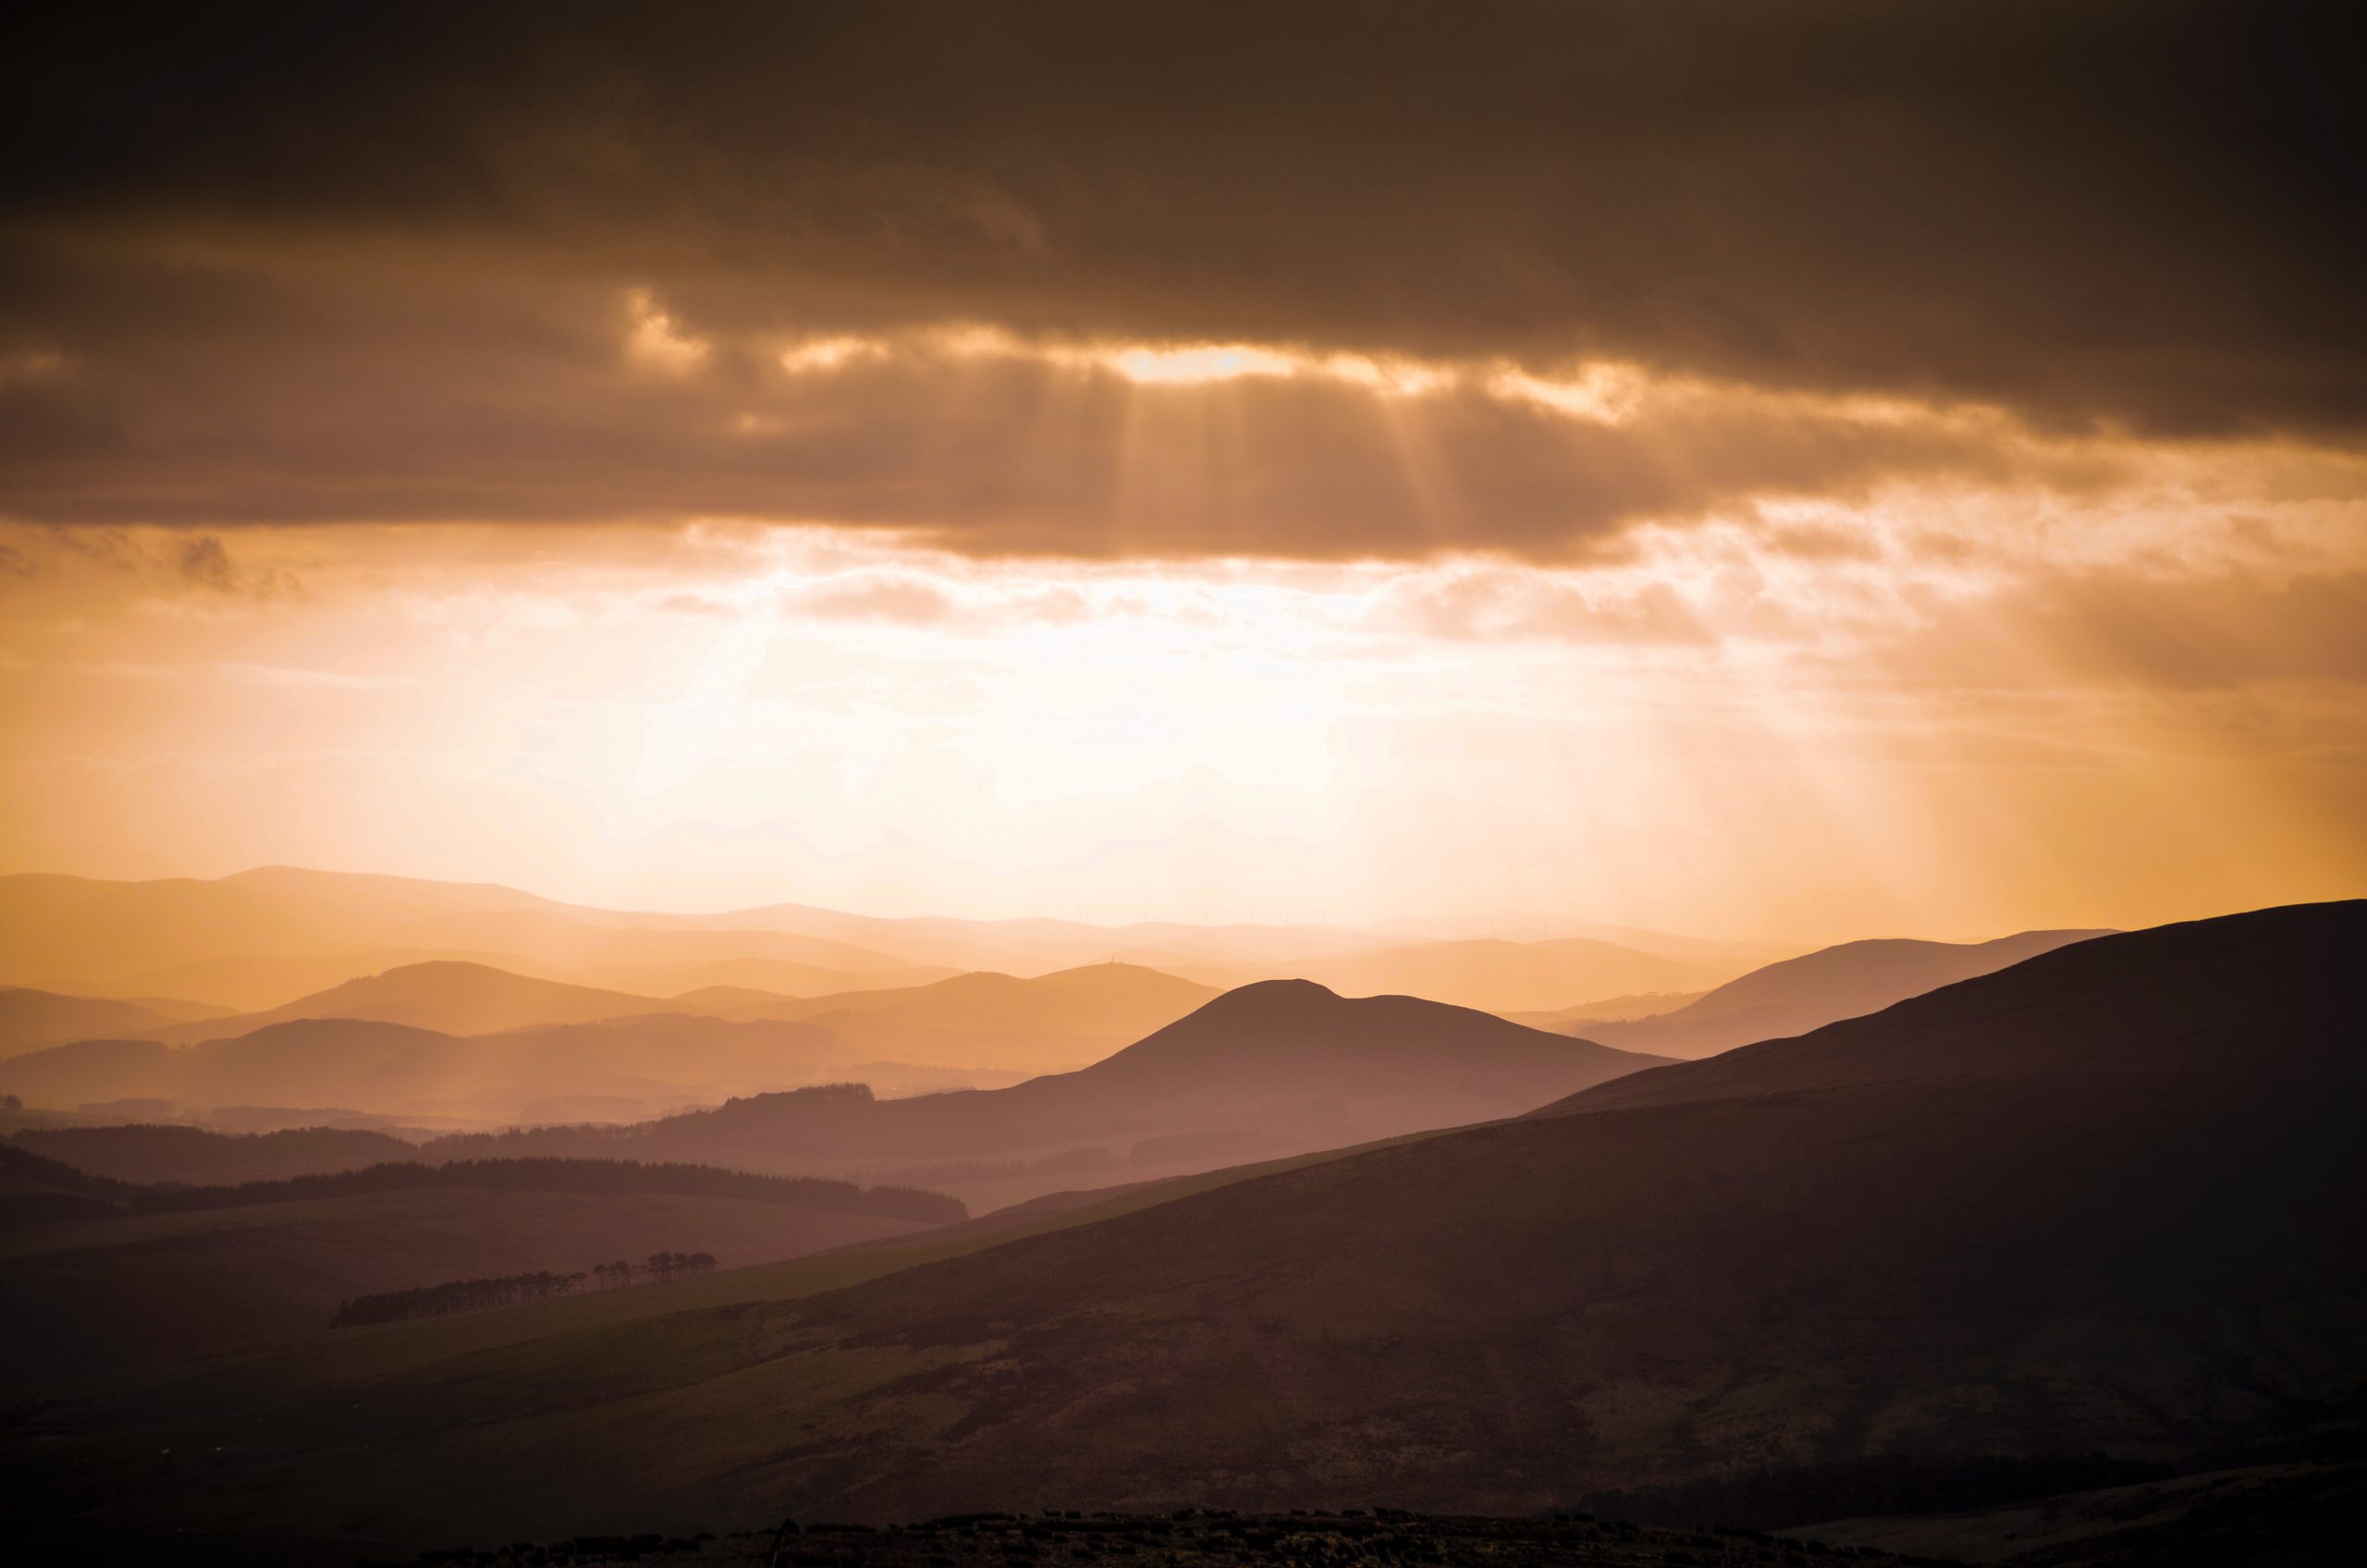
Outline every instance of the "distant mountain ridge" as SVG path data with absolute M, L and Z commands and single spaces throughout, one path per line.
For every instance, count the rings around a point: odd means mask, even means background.
M 1701 988 L 1742 971 L 1764 948 L 1611 927 L 1539 941 L 1404 941 L 1376 932 L 1325 926 L 1149 921 L 1106 926 L 1064 920 L 868 917 L 790 902 L 703 914 L 603 910 L 495 886 L 268 866 L 222 878 L 117 882 L 40 874 L 0 876 L 0 980 L 83 995 L 182 994 L 248 1011 L 271 1011 L 295 997 L 407 962 L 456 960 L 612 990 L 660 996 L 727 984 L 804 995 L 860 990 L 883 974 L 904 986 L 977 970 L 1026 977 L 1116 960 L 1219 986 L 1305 975 L 1355 995 L 1402 991 L 1496 1011 L 1540 1009 L 1626 991 Z M 1633 942 L 1600 939 L 1613 930 Z
M 312 1019 L 343 1019 L 394 1023 L 456 1035 L 494 1034 L 519 1028 L 552 1026 L 677 1011 L 664 999 L 527 976 L 485 964 L 456 961 L 430 961 L 354 979 L 259 1013 L 212 1019 L 152 1032 L 151 1036 L 175 1042 L 228 1038 L 278 1023 Z
M 1540 1011 L 1566 1002 L 1573 995 L 1603 996 L 1657 990 L 1700 991 L 1747 968 L 1743 962 L 1674 958 L 1597 938 L 1571 937 L 1527 942 L 1487 937 L 1370 948 L 1332 954 L 1219 966 L 1147 958 L 1175 973 L 1235 988 L 1259 978 L 1306 978 L 1349 996 L 1404 994 L 1502 1014 Z
M 792 1000 L 756 993 L 693 992 L 673 998 L 673 1004 L 726 1017 L 793 1019 L 828 1030 L 852 1052 L 931 1065 L 1065 1070 L 1094 1061 L 1191 1011 L 1218 994 L 1208 986 L 1138 965 L 1109 962 L 1027 978 L 981 971 L 911 987 L 870 990 Z
M 886 1101 L 815 1090 L 736 1100 L 716 1109 L 615 1130 L 555 1128 L 442 1141 L 453 1155 L 556 1155 L 701 1160 L 780 1173 L 886 1174 L 929 1163 L 1037 1161 L 1085 1149 L 1108 1150 L 1131 1178 L 1197 1169 L 1516 1114 L 1576 1088 L 1656 1064 L 1659 1060 L 1526 1028 L 1485 1013 L 1412 998 L 1343 998 L 1309 981 L 1272 981 L 1238 988 L 1097 1064 L 1003 1088 Z M 998 1201 L 1012 1202 L 1076 1182 L 1050 1172 L 1032 1184 L 998 1192 Z
M 829 938 L 767 929 L 739 929 L 693 916 L 607 911 L 567 904 L 503 887 L 271 867 L 213 880 L 114 882 L 43 874 L 0 876 L 0 979 L 82 992 L 180 966 L 251 955 L 297 958 L 403 950 L 481 954 L 580 974 L 755 958 L 786 960 L 846 972 L 902 968 L 912 962 Z
M 460 1036 L 399 1023 L 341 1018 L 288 1020 L 227 1038 L 178 1046 L 158 1040 L 91 1040 L 33 1052 L 0 1064 L 0 1088 L 37 1104 L 67 1106 L 120 1099 L 153 1099 L 191 1107 L 283 1104 L 350 1107 L 451 1126 L 522 1120 L 624 1120 L 742 1093 L 809 1084 L 860 1064 L 843 1056 L 826 1032 L 792 1022 L 742 1023 L 655 1012 L 603 1022 Z M 943 1086 L 961 1078 L 926 1070 L 901 1071 L 882 1087 Z M 608 1101 L 606 1115 L 582 1103 Z
M 276 1103 L 354 1106 L 376 1114 L 486 1121 L 632 1121 L 694 1104 L 842 1078 L 869 1082 L 884 1095 L 1012 1083 L 1034 1069 L 1068 1069 L 1101 1058 L 1187 1012 L 1213 995 L 1205 986 L 1134 966 L 1106 964 L 1027 979 L 981 973 L 915 986 L 804 998 L 727 989 L 661 999 L 561 984 L 471 963 L 435 962 L 360 979 L 264 1013 L 176 1025 L 117 1003 L 97 1002 L 80 1016 L 149 1024 L 139 1040 L 79 1039 L 0 1063 L 0 1086 L 52 1108 L 144 1097 L 198 1108 Z
M 1842 944 L 1755 969 L 1674 1010 L 1632 1021 L 1563 1016 L 1551 1026 L 1564 1033 L 1631 1048 L 1684 1058 L 1705 1057 L 1758 1040 L 1799 1034 L 1839 1019 L 1867 1014 L 1932 989 L 2003 969 L 2056 948 L 2112 933 L 2083 929 L 2025 932 L 1982 943 L 1955 944 L 1900 938 L 1873 939 Z
M 141 1000 L 98 998 L 62 995 L 29 987 L 0 987 L 0 1060 L 83 1038 L 130 1035 L 173 1026 L 213 1013 L 215 1010 L 162 999 Z

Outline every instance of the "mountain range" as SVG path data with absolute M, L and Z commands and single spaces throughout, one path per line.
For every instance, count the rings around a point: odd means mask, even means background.
M 1129 965 L 1103 964 L 1027 979 L 979 973 L 917 986 L 798 998 L 721 986 L 663 999 L 547 981 L 471 963 L 435 961 L 345 983 L 268 1011 L 180 1024 L 117 1002 L 96 1001 L 78 1013 L 55 998 L 52 1016 L 145 1026 L 139 1040 L 100 1037 L 27 1052 L 0 1066 L 0 1088 L 52 1108 L 140 1098 L 203 1109 L 265 1103 L 335 1107 L 449 1124 L 553 1120 L 628 1121 L 682 1106 L 840 1078 L 856 1078 L 886 1095 L 1014 1082 L 1034 1069 L 1072 1067 L 1101 1058 L 1186 1013 L 1213 995 L 1206 986 Z
M 882 1100 L 858 1088 L 815 1089 L 735 1099 L 715 1109 L 617 1129 L 553 1127 L 440 1139 L 428 1149 L 449 1156 L 547 1156 L 693 1160 L 767 1172 L 845 1175 L 945 1189 L 974 1201 L 1016 1202 L 1064 1185 L 1102 1185 L 1518 1114 L 1564 1094 L 1658 1063 L 1654 1059 L 1536 1031 L 1480 1012 L 1400 996 L 1347 999 L 1308 981 L 1276 981 L 1239 987 L 1094 1065 L 997 1089 Z
M 436 961 L 473 962 L 526 975 L 653 997 L 727 985 L 806 997 L 914 985 L 977 970 L 1027 977 L 1119 960 L 1224 988 L 1263 978 L 1311 977 L 1350 993 L 1408 992 L 1499 1011 L 1569 1005 L 1573 998 L 1634 990 L 1699 989 L 1744 972 L 1770 949 L 1573 922 L 1519 943 L 1483 939 L 1412 942 L 1384 933 L 1313 925 L 1139 924 L 1103 926 L 1068 921 L 873 917 L 787 903 L 707 914 L 614 911 L 561 902 L 498 886 L 268 867 L 212 880 L 108 881 L 49 875 L 0 876 L 0 982 L 101 997 L 176 996 L 252 1014 L 386 970 Z M 1623 940 L 1567 932 L 1617 930 Z
M 1959 1490 L 2005 1464 L 2068 1475 L 2076 1458 L 2198 1469 L 2305 1460 L 2335 1452 L 2367 1390 L 2367 1150 L 2355 1134 L 2367 1103 L 2367 902 L 2294 907 L 2079 941 L 1872 1013 L 1714 1058 L 1624 1072 L 1508 1120 L 1038 1206 L 1032 1222 L 770 1266 L 627 1296 L 374 1330 L 336 1355 L 282 1354 L 112 1388 L 105 1422 L 54 1403 L 3 1437 L 13 1488 L 39 1489 L 47 1514 L 101 1522 L 128 1503 L 161 1525 L 365 1534 L 385 1517 L 456 1539 L 589 1530 L 750 1527 L 790 1516 L 889 1520 L 963 1510 L 1401 1507 L 1526 1513 L 1597 1496 L 1729 1484 L 1800 1500 L 1844 1495 L 1878 1463 Z M 1233 992 L 1060 1088 L 945 1096 L 950 1104 L 1163 1103 L 1226 1075 L 1287 1102 L 1345 1063 L 1387 1096 L 1434 1092 L 1442 1051 L 1515 1083 L 1577 1043 L 1398 998 L 1349 1002 L 1303 984 Z M 202 1467 L 156 1463 L 158 1448 L 209 1454 Z
M 138 1035 L 226 1013 L 224 1009 L 156 998 L 117 999 L 67 996 L 28 987 L 0 987 L 0 1060 L 77 1040 Z
M 1710 1056 L 1751 1042 L 1802 1034 L 1836 1020 L 1867 1014 L 1941 986 L 2000 970 L 2054 949 L 2108 933 L 2097 930 L 2028 931 L 1988 942 L 1957 944 L 1896 938 L 1852 941 L 1768 964 L 1677 1005 L 1639 1017 L 1621 1018 L 1622 1008 L 1582 1009 L 1527 1022 L 1609 1044 L 1686 1059 Z

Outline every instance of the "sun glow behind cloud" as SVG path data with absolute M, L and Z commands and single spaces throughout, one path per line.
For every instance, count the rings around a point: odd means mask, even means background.
M 2104 529 L 2043 552 L 2046 523 L 1963 497 L 1945 509 L 1797 505 L 1748 522 L 1641 531 L 1617 558 L 1547 570 L 1468 556 L 1395 563 L 979 561 L 873 536 L 721 523 L 680 530 L 294 530 L 240 535 L 201 569 L 185 535 L 126 533 L 102 552 L 19 530 L 0 678 L 16 749 L 1 773 L 8 859 L 136 875 L 289 861 L 491 877 L 612 901 L 698 907 L 787 897 L 881 910 L 1349 919 L 1516 907 L 1700 927 L 1843 936 L 1886 928 L 1967 936 L 2012 925 L 2142 919 L 2339 889 L 2367 866 L 2352 800 L 2367 735 L 2341 668 L 2309 662 L 2347 602 L 2276 575 L 2296 530 L 2195 519 L 2143 535 L 2182 566 L 2152 589 L 2082 564 Z M 2161 669 L 2161 615 L 2180 617 L 2179 655 L 2220 659 L 2218 669 Z
M 2355 455 L 2277 439 L 2185 442 L 2030 425 L 1995 406 L 1723 384 L 1610 361 L 1375 358 L 1286 343 L 1057 337 L 975 324 L 796 336 L 726 327 L 642 288 L 594 300 L 566 463 L 450 438 L 440 400 L 417 429 L 431 459 L 304 450 L 336 416 L 253 446 L 287 459 L 303 498 L 400 496 L 416 465 L 495 508 L 523 496 L 544 518 L 247 529 L 0 529 L 0 690 L 16 751 L 0 768 L 0 853 L 18 864 L 144 876 L 292 861 L 508 881 L 607 902 L 705 907 L 789 898 L 880 911 L 1355 920 L 1515 909 L 1791 938 L 2148 921 L 2348 890 L 2367 872 L 2360 619 L 2367 614 L 2367 469 Z
M 831 334 L 791 340 L 777 350 L 775 362 L 791 377 L 836 371 L 853 363 L 912 361 L 1030 362 L 1076 373 L 1107 374 L 1141 387 L 1192 387 L 1257 379 L 1328 382 L 1392 398 L 1416 398 L 1457 388 L 1538 404 L 1572 418 L 1616 423 L 1642 393 L 1648 379 L 1637 366 L 1594 361 L 1564 377 L 1539 375 L 1506 361 L 1450 361 L 1323 351 L 1250 342 L 1031 340 L 991 325 L 971 324 L 876 336 Z M 635 290 L 632 298 L 645 301 L 646 290 Z

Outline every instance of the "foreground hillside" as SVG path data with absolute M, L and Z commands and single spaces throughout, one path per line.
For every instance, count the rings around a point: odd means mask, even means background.
M 950 1362 L 926 1385 L 961 1414 L 958 1438 L 922 1452 L 890 1440 L 781 1466 L 784 1487 L 867 1512 L 1045 1501 L 1053 1476 L 1083 1499 L 1220 1501 L 1378 1496 L 1417 1506 L 1536 1508 L 1581 1489 L 1896 1450 L 1938 1453 L 2110 1452 L 2174 1459 L 2280 1439 L 2347 1408 L 2367 1375 L 2367 1153 L 2351 1131 L 2367 1104 L 2367 993 L 2350 961 L 2367 948 L 2367 904 L 2283 910 L 2092 941 L 1786 1046 L 1637 1075 L 1574 1100 L 1593 1112 L 1486 1128 L 1333 1162 L 901 1276 L 812 1304 L 798 1320 L 847 1355 L 895 1347 Z
M 1346 999 L 1307 981 L 1261 983 L 1228 993 L 1115 1055 L 1081 1071 L 1041 1076 L 1007 1088 L 881 1101 L 858 1088 L 820 1089 L 734 1100 L 716 1109 L 620 1128 L 556 1128 L 441 1138 L 426 1146 L 428 1158 L 536 1155 L 697 1161 L 766 1172 L 833 1174 L 940 1188 L 976 1203 L 1013 1203 L 1066 1186 L 1107 1185 L 1519 1114 L 1565 1094 L 1657 1064 L 1659 1060 L 1522 1027 L 1487 1014 L 1400 996 Z
M 281 1404 L 215 1378 L 175 1401 L 177 1442 L 221 1443 L 239 1456 L 193 1473 L 138 1459 L 140 1434 L 11 1451 L 86 1509 L 129 1487 L 157 1517 L 349 1531 L 397 1506 L 460 1535 L 767 1523 L 789 1512 L 889 1520 L 966 1508 L 1369 1505 L 1521 1513 L 1599 1492 L 1765 1470 L 1808 1476 L 1870 1455 L 2111 1454 L 2182 1465 L 2286 1452 L 2350 1409 L 2367 1382 L 2367 1168 L 2361 988 L 2345 960 L 2367 943 L 2367 905 L 2305 907 L 2096 940 L 1784 1048 L 1812 1067 L 1807 1085 L 1776 1074 L 1723 1097 L 1679 1094 L 1719 1064 L 1677 1064 L 1634 1080 L 1664 1102 L 1492 1125 L 1333 1158 L 895 1272 L 830 1295 L 747 1295 L 614 1333 L 590 1327 L 439 1364 L 401 1329 L 379 1352 L 413 1370 Z M 372 1444 L 372 1473 L 311 1452 L 327 1432 Z
M 0 1390 L 90 1371 L 160 1364 L 227 1348 L 326 1334 L 341 1304 L 356 1298 L 486 1277 L 583 1273 L 661 1253 L 702 1254 L 736 1268 L 929 1231 L 963 1218 L 961 1205 L 932 1194 L 735 1175 L 705 1168 L 531 1160 L 448 1166 L 382 1165 L 358 1172 L 215 1188 L 154 1188 L 89 1178 L 0 1145 L 0 1213 L 18 1221 L 0 1230 L 0 1317 L 12 1329 L 0 1342 Z

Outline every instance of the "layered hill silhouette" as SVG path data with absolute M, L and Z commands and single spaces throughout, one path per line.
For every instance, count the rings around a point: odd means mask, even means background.
M 840 1078 L 868 1083 L 884 1096 L 1014 1081 L 1032 1070 L 1067 1068 L 1099 1059 L 1188 1012 L 1211 996 L 1207 987 L 1132 965 L 1106 964 L 1027 979 L 984 973 L 914 986 L 802 998 L 720 986 L 664 999 L 566 985 L 468 962 L 416 964 L 348 983 L 264 1013 L 171 1024 L 153 1012 L 101 1001 L 80 1015 L 96 1023 L 147 1023 L 143 1040 L 76 1039 L 0 1066 L 0 1087 L 50 1108 L 142 1098 L 202 1108 L 264 1103 L 348 1107 L 371 1113 L 472 1121 L 631 1121 L 689 1105 Z
M 1732 969 L 1746 969 L 1799 954 L 1798 945 L 1766 940 L 1706 938 L 1660 930 L 1551 914 L 1500 911 L 1469 915 L 1405 917 L 1380 922 L 1372 928 L 1404 943 L 1417 939 L 1441 941 L 1500 938 L 1518 942 L 1539 942 L 1571 937 L 1591 938 L 1663 957 Z
M 1760 1492 L 1791 1476 L 1825 1496 L 1879 1455 L 1924 1476 L 2077 1454 L 2216 1468 L 2295 1452 L 2354 1418 L 2367 1361 L 2367 1151 L 2355 1133 L 2367 1102 L 2367 903 L 2300 907 L 2093 939 L 1797 1039 L 1613 1079 L 1541 1114 L 1178 1189 L 1140 1188 L 1098 1218 L 955 1253 L 853 1256 L 852 1289 L 794 1263 L 643 1307 L 630 1338 L 579 1315 L 528 1311 L 493 1336 L 399 1328 L 334 1366 L 274 1361 L 132 1397 L 142 1444 L 78 1435 L 71 1413 L 38 1416 L 6 1442 L 18 1486 L 43 1488 L 44 1510 L 106 1520 L 133 1494 L 149 1520 L 362 1533 L 389 1509 L 452 1538 L 811 1517 L 891 1519 L 972 1509 L 1398 1506 L 1519 1513 L 1599 1494 L 1738 1477 Z M 201 1475 L 154 1467 L 157 1442 L 227 1444 Z M 1241 1001 L 1275 1018 L 1337 1012 L 1304 987 Z M 1162 1048 L 1125 1069 L 1164 1085 L 1180 1064 Z M 1240 1058 L 1281 1070 L 1251 1031 L 1233 1032 Z M 366 1474 L 323 1439 L 368 1443 Z
M 114 882 L 50 875 L 0 876 L 0 980 L 65 990 L 117 992 L 129 984 L 152 989 L 160 974 L 221 961 L 361 958 L 348 977 L 385 968 L 373 955 L 473 956 L 511 970 L 563 973 L 595 982 L 614 972 L 651 973 L 745 959 L 787 961 L 851 975 L 906 968 L 915 962 L 830 938 L 770 928 L 736 926 L 724 917 L 608 911 L 569 905 L 502 887 L 272 867 L 213 880 Z
M 615 1520 L 632 1494 L 717 1524 L 797 1513 L 884 1519 L 982 1507 L 1358 1504 L 1520 1513 L 1604 1490 L 1911 1457 L 2103 1454 L 2182 1464 L 2272 1452 L 2355 1409 L 2367 1360 L 2367 1149 L 2355 1133 L 2367 1103 L 2367 903 L 2297 907 L 2091 940 L 1798 1039 L 1614 1079 L 1540 1115 L 1339 1157 L 881 1277 L 838 1293 L 666 1320 L 688 1358 L 625 1396 L 598 1393 L 607 1340 L 550 1341 L 520 1375 L 422 1401 L 414 1378 L 349 1408 L 410 1496 L 532 1520 Z M 308 1526 L 350 1527 L 381 1502 L 287 1438 L 208 1481 Z M 1120 1072 L 1171 1088 L 1179 1043 L 1222 1041 L 1253 1070 L 1288 1074 L 1257 1035 L 1185 1022 Z M 1195 1014 L 1343 1015 L 1311 987 L 1256 987 Z M 498 1455 L 507 1466 L 497 1497 L 471 1480 Z
M 110 980 L 107 995 L 151 995 L 189 998 L 212 1005 L 219 1016 L 262 1013 L 346 983 L 415 964 L 446 962 L 480 964 L 541 979 L 570 982 L 568 974 L 519 955 L 434 949 L 389 949 L 296 956 L 241 953 L 190 961 Z
M 679 1006 L 724 1017 L 787 1017 L 827 1030 L 853 1054 L 943 1066 L 1060 1070 L 1091 1063 L 1191 1012 L 1219 994 L 1209 986 L 1139 966 L 1110 962 L 1028 978 L 980 972 L 901 990 L 877 989 L 784 1002 L 778 997 L 697 991 L 674 998 Z
M 279 1023 L 309 1019 L 341 1019 L 394 1023 L 450 1035 L 484 1035 L 524 1028 L 595 1022 L 640 1014 L 686 1011 L 659 998 L 528 976 L 482 963 L 449 961 L 413 963 L 349 981 L 261 1012 L 211 1019 L 153 1031 L 153 1037 L 173 1041 L 227 1038 Z
M 736 1100 L 715 1109 L 617 1129 L 544 1128 L 518 1133 L 438 1140 L 450 1154 L 557 1155 L 692 1160 L 779 1173 L 856 1174 L 1016 1201 L 1063 1186 L 1099 1185 L 1517 1114 L 1576 1089 L 1656 1064 L 1657 1060 L 1526 1028 L 1478 1011 L 1398 996 L 1348 1000 L 1311 982 L 1280 980 L 1233 990 L 1098 1064 L 1000 1089 L 881 1101 L 860 1090 L 819 1089 Z
M 506 887 L 268 866 L 213 880 L 110 881 L 37 873 L 0 876 L 0 982 L 119 996 L 134 986 L 170 995 L 199 995 L 251 1009 L 270 984 L 288 984 L 267 1005 L 400 962 L 455 958 L 617 989 L 666 993 L 725 983 L 813 996 L 858 988 L 881 974 L 904 986 L 974 969 L 1033 974 L 1157 950 L 1219 964 L 1370 948 L 1370 935 L 1318 928 L 1147 923 L 1111 928 L 1056 920 L 889 919 L 789 904 L 702 915 L 607 910 L 556 901 Z
M 1589 935 L 1527 940 L 1389 941 L 1372 933 L 1327 927 L 1148 922 L 1110 927 L 1066 921 L 869 917 L 791 903 L 702 915 L 606 910 L 565 903 L 499 886 L 268 867 L 217 879 L 114 882 L 50 875 L 0 876 L 0 982 L 87 995 L 184 997 L 248 1012 L 264 1011 L 360 977 L 422 962 L 470 962 L 530 976 L 654 997 L 726 986 L 807 997 L 924 983 L 975 970 L 1026 977 L 1120 960 L 1223 988 L 1264 978 L 1311 977 L 1349 994 L 1404 992 L 1500 1011 L 1564 1008 L 1574 998 L 1655 990 L 1697 990 L 1740 974 L 1764 948 L 1610 928 L 1633 943 Z
M 26 987 L 0 987 L 0 1060 L 78 1039 L 132 1035 L 166 1028 L 219 1014 L 220 1009 L 159 998 L 117 999 L 68 996 Z
M 742 958 L 642 968 L 629 963 L 610 967 L 609 982 L 636 993 L 677 998 L 712 991 L 738 992 L 766 998 L 817 998 L 875 989 L 905 989 L 952 977 L 962 971 L 941 966 L 920 965 L 861 972 L 771 958 Z
M 1391 946 L 1322 956 L 1281 958 L 1250 966 L 1196 966 L 1186 960 L 1159 965 L 1194 978 L 1235 985 L 1259 974 L 1307 978 L 1347 995 L 1405 994 L 1499 1013 L 1539 1011 L 1565 1004 L 1575 996 L 1604 996 L 1644 991 L 1699 991 L 1739 974 L 1747 965 L 1740 962 L 1674 958 L 1597 938 L 1564 937 L 1532 941 L 1479 938 Z
M 1629 1048 L 1689 1059 L 1710 1056 L 1754 1041 L 1797 1035 L 1840 1019 L 1867 1014 L 1941 986 L 2005 968 L 2059 947 L 2107 934 L 2097 930 L 2030 931 L 1983 943 L 1956 944 L 1907 939 L 1875 939 L 1842 944 L 1756 969 L 1676 1008 L 1623 1020 L 1619 1009 L 1580 1009 L 1548 1019 L 1524 1020 L 1572 1035 Z
M 782 1021 L 737 1022 L 672 1013 L 650 1014 L 464 1037 L 398 1023 L 340 1018 L 290 1020 L 226 1038 L 178 1046 L 159 1040 L 91 1040 L 33 1052 L 0 1063 L 0 1091 L 17 1094 L 29 1105 L 61 1107 L 140 1099 L 194 1109 L 268 1105 L 335 1107 L 435 1126 L 482 1126 L 521 1121 L 632 1121 L 689 1105 L 714 1104 L 732 1096 L 851 1079 L 875 1084 L 882 1095 L 928 1092 L 1020 1076 L 868 1060 L 814 1025 Z
M 901 1276 L 812 1304 L 799 1320 L 859 1346 L 1005 1347 L 933 1386 L 963 1412 L 963 1439 L 909 1458 L 886 1443 L 851 1462 L 816 1452 L 783 1472 L 841 1506 L 885 1511 L 1017 1501 L 1046 1475 L 1088 1499 L 1385 1496 L 1414 1505 L 1524 1510 L 1587 1489 L 1892 1451 L 1940 1453 L 2107 1452 L 2178 1458 L 2292 1434 L 2349 1406 L 2367 1356 L 2367 1153 L 2353 1131 L 2367 1104 L 2367 903 L 2280 910 L 2089 941 L 1796 1040 L 1632 1076 L 1578 1095 L 1551 1114 L 1331 1162 Z

